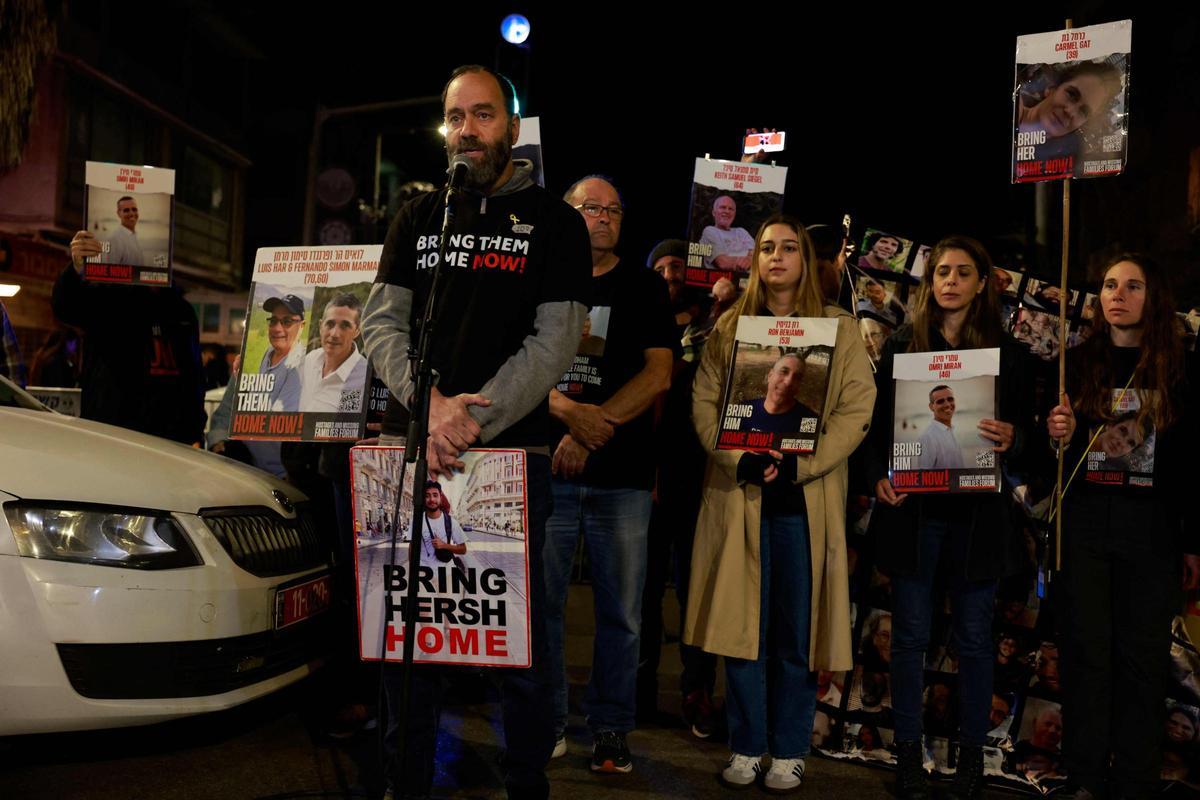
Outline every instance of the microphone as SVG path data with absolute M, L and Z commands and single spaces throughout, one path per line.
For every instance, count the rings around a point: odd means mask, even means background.
M 454 155 L 447 170 L 448 180 L 446 188 L 443 224 L 443 236 L 454 227 L 454 220 L 455 214 L 454 207 L 456 198 L 460 198 L 460 193 L 464 186 L 472 163 L 471 158 L 464 153 Z
M 447 188 L 452 192 L 459 190 L 465 185 L 468 174 L 472 165 L 472 161 L 471 157 L 460 152 L 453 157 L 447 170 L 447 174 L 449 177 Z

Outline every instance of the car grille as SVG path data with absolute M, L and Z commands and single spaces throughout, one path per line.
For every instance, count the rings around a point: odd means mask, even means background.
M 254 684 L 326 657 L 335 638 L 332 626 L 335 614 L 324 613 L 312 619 L 281 630 L 216 640 L 140 644 L 57 644 L 58 652 L 72 687 L 82 696 L 97 699 L 143 699 L 211 696 Z
M 330 559 L 330 547 L 318 533 L 311 507 L 305 504 L 297 506 L 296 518 L 289 520 L 266 508 L 209 509 L 200 513 L 206 524 L 238 566 L 256 576 L 269 577 L 295 573 L 328 564 Z

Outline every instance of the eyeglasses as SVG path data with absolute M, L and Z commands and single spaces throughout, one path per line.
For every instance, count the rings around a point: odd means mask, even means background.
M 284 319 L 273 317 L 269 317 L 266 324 L 268 328 L 276 326 L 290 328 L 301 323 L 303 319 L 295 318 L 290 318 Z
M 607 212 L 610 220 L 620 221 L 624 213 L 622 208 L 618 206 L 603 206 L 596 204 L 581 204 L 573 207 L 580 210 L 589 216 L 599 218 L 602 212 Z

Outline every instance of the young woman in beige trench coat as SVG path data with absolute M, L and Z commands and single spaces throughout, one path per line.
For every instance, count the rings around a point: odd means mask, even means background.
M 728 711 L 732 756 L 721 777 L 727 785 L 739 787 L 753 783 L 761 771 L 761 758 L 768 750 L 773 760 L 764 781 L 768 789 L 786 792 L 799 786 L 810 741 L 818 670 L 847 670 L 853 666 L 845 533 L 848 456 L 866 435 L 876 392 L 868 357 L 853 316 L 822 301 L 811 240 L 799 221 L 782 215 L 767 220 L 757 234 L 749 284 L 743 297 L 719 320 L 705 348 L 694 384 L 693 416 L 700 439 L 710 447 L 716 441 L 719 411 L 738 315 L 763 315 L 838 318 L 837 336 L 815 454 L 804 456 L 710 450 L 694 547 L 683 641 L 726 657 Z

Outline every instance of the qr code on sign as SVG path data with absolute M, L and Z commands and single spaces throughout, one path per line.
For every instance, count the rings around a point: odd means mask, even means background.
M 1101 142 L 1102 146 L 1101 149 L 1105 151 L 1117 151 L 1121 149 L 1123 136 L 1119 134 L 1103 136 Z
M 976 454 L 975 461 L 976 468 L 995 468 L 995 451 L 987 450 Z
M 799 433 L 815 433 L 818 419 L 814 417 L 806 418 L 801 421 L 800 429 Z

